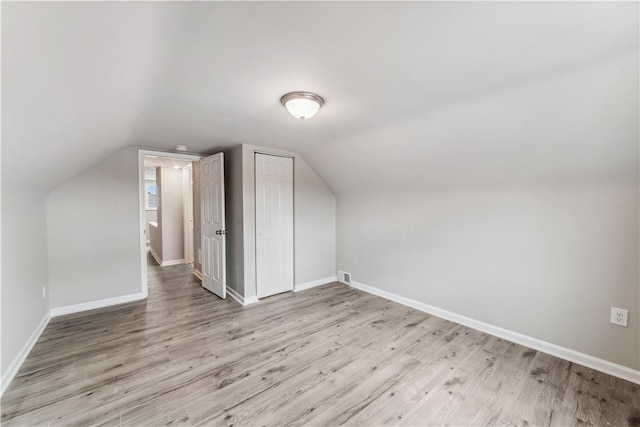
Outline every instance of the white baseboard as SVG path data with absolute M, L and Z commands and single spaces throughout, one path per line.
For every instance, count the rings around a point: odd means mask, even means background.
M 640 371 L 636 370 L 602 359 L 564 347 L 492 325 L 442 309 L 357 282 L 352 281 L 350 286 L 364 291 L 399 303 L 413 308 L 469 327 L 522 345 L 602 372 L 640 385 Z
M 259 302 L 259 298 L 257 296 L 254 296 L 250 297 L 245 297 L 244 300 L 244 304 L 242 305 L 247 305 L 257 303 Z
M 162 267 L 176 265 L 185 264 L 185 259 L 179 259 L 173 260 L 163 261 L 154 250 L 153 248 L 149 248 L 149 250 L 152 255 L 155 259 L 158 264 Z
M 294 292 L 296 292 L 323 285 L 335 282 L 337 281 L 337 276 L 330 276 L 332 277 L 328 277 L 310 282 L 309 282 L 294 286 Z
M 198 279 L 202 281 L 203 279 L 202 273 L 196 269 L 194 269 L 193 273 Z
M 226 292 L 234 299 L 242 305 L 244 306 L 255 303 L 259 302 L 258 298 L 256 297 L 250 297 L 246 298 L 242 296 L 236 291 L 230 287 L 226 287 Z
M 226 290 L 227 293 L 234 299 L 242 305 L 244 305 L 244 299 L 238 292 L 233 289 L 229 287 L 227 287 Z
M 164 262 L 160 263 L 161 267 L 162 267 L 185 264 L 185 260 L 183 259 L 175 259 L 177 260 L 162 261 Z
M 136 293 L 117 297 L 100 300 L 84 303 L 60 307 L 51 309 L 51 317 L 54 317 L 69 314 L 116 305 L 125 303 L 144 299 L 141 293 Z
M 152 247 L 151 246 L 149 250 L 152 255 L 158 264 L 158 265 L 162 266 L 162 261 L 158 255 Z
M 35 344 L 48 324 L 51 318 L 50 312 L 47 312 L 20 351 L 16 356 L 5 373 L 2 375 L 0 396 L 4 393 L 22 365 Z

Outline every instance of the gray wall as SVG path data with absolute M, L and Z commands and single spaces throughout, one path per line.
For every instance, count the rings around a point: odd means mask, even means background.
M 295 242 L 295 284 L 299 285 L 336 275 L 336 199 L 333 193 L 324 182 L 301 156 L 296 155 L 294 159 L 294 220 Z
M 225 159 L 225 225 L 229 233 L 226 237 L 227 279 L 227 286 L 237 291 L 240 295 L 244 295 L 244 258 L 243 243 L 244 239 L 243 220 L 243 202 L 242 157 L 243 151 L 241 145 L 224 153 Z
M 49 288 L 47 274 L 48 268 L 46 236 L 45 193 L 30 188 L 28 183 L 13 181 L 2 174 L 2 233 L 1 262 L 2 266 L 1 281 L 1 367 L 2 379 L 8 374 L 8 370 L 49 310 L 49 296 L 42 298 L 42 286 Z M 3 163 L 9 158 L 3 152 Z
M 170 167 L 159 167 L 157 170 L 158 202 L 158 223 L 162 240 L 162 254 L 158 254 L 164 262 L 176 261 L 184 259 L 184 213 L 183 208 L 184 204 L 183 189 L 183 169 L 177 169 Z
M 149 241 L 149 222 L 157 222 L 157 209 L 145 209 L 145 229 L 146 233 L 147 241 Z M 145 185 L 150 184 L 156 185 L 156 172 L 154 168 L 145 168 Z
M 138 182 L 138 157 L 136 148 L 129 148 L 103 161 L 54 190 L 47 198 L 47 222 L 49 277 L 51 293 L 51 308 L 55 308 L 137 293 L 141 292 L 139 237 Z
M 145 210 L 145 229 L 146 233 L 145 234 L 147 238 L 147 241 L 149 241 L 150 232 L 149 229 L 149 222 L 157 222 L 157 211 L 158 210 L 155 209 L 151 210 Z
M 353 280 L 500 327 L 534 337 L 637 369 L 638 365 L 639 332 L 637 318 L 638 308 L 638 191 L 632 187 L 556 188 L 521 191 L 488 191 L 433 194 L 408 193 L 353 197 L 338 203 L 338 253 L 341 269 L 351 272 Z M 608 324 L 610 306 L 628 308 L 631 314 L 629 329 Z
M 256 151 L 269 154 L 291 155 L 294 159 L 294 220 L 295 282 L 296 286 L 336 275 L 335 239 L 336 235 L 336 199 L 331 191 L 300 155 L 292 152 L 250 145 L 242 145 L 243 229 L 244 297 L 253 297 L 257 296 L 255 265 L 255 161 L 254 156 Z
M 162 200 L 162 195 L 160 190 L 162 179 L 161 168 L 159 167 L 154 168 L 155 180 L 157 195 L 157 205 L 155 227 L 147 226 L 149 233 L 147 236 L 150 241 L 150 247 L 153 253 L 162 263 L 163 257 L 163 235 L 161 226 L 162 216 L 162 209 L 160 208 Z
M 380 129 L 335 145 L 364 148 L 357 153 L 345 147 L 342 154 L 371 165 L 370 174 L 340 173 L 344 182 L 338 190 L 338 268 L 350 272 L 355 281 L 446 310 L 635 369 L 640 369 L 639 221 L 638 196 L 639 192 L 638 53 L 575 72 L 409 119 L 394 129 L 403 128 L 402 138 L 392 129 Z M 609 323 L 611 305 L 629 310 L 629 328 L 623 328 Z
M 194 251 L 194 270 L 195 270 L 201 273 L 201 267 L 199 255 L 199 251 L 201 246 L 201 238 L 200 234 L 201 226 L 200 192 L 200 175 L 199 162 L 195 161 L 191 163 L 193 167 L 192 174 L 192 179 L 193 183 L 192 187 L 193 195 L 193 231 L 194 239 L 193 237 Z
M 154 222 L 155 225 L 146 224 L 150 232 L 147 235 L 150 241 L 149 247 L 153 254 L 161 261 L 163 260 L 162 231 L 157 222 Z

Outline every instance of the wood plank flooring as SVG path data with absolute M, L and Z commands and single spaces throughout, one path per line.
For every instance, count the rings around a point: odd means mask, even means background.
M 159 267 L 149 260 L 149 300 L 53 318 L 2 399 L 2 426 L 60 425 L 73 426 L 212 425 L 238 426 L 269 425 L 343 425 L 366 426 L 389 425 L 549 425 L 640 426 L 640 386 L 633 384 L 336 283 L 296 293 L 280 294 L 244 308 L 232 300 L 221 300 L 201 288 L 188 266 Z

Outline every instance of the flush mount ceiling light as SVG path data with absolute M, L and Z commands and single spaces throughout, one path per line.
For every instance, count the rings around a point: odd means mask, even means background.
M 313 93 L 307 92 L 290 92 L 281 97 L 281 102 L 289 112 L 293 116 L 302 120 L 310 118 L 323 106 L 324 102 L 323 98 Z

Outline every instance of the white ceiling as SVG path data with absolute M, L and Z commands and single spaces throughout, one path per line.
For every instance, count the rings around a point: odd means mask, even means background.
M 622 169 L 630 173 L 637 163 L 627 152 L 638 129 L 629 129 L 637 98 L 638 3 L 574 2 L 124 2 L 2 3 L 2 174 L 49 190 L 128 145 L 172 149 L 178 144 L 187 144 L 192 152 L 212 153 L 240 142 L 299 151 L 338 194 L 375 187 L 448 186 L 501 183 L 507 176 L 523 182 L 603 174 Z M 574 127 L 554 126 L 553 105 L 572 108 L 586 103 L 595 107 L 610 93 L 616 93 L 609 101 L 623 104 L 624 111 L 609 120 L 601 133 L 622 127 L 626 130 L 611 141 L 589 128 L 573 134 Z M 300 124 L 279 105 L 280 96 L 292 90 L 314 91 L 325 98 L 326 104 L 313 119 Z M 531 117 L 545 121 L 533 139 Z M 582 101 L 574 96 L 584 88 L 594 91 Z M 620 73 L 620 79 L 601 81 L 597 77 Z M 402 171 L 392 179 L 385 171 Z M 593 87 L 593 78 L 605 86 Z M 20 166 L 27 159 L 30 169 Z

